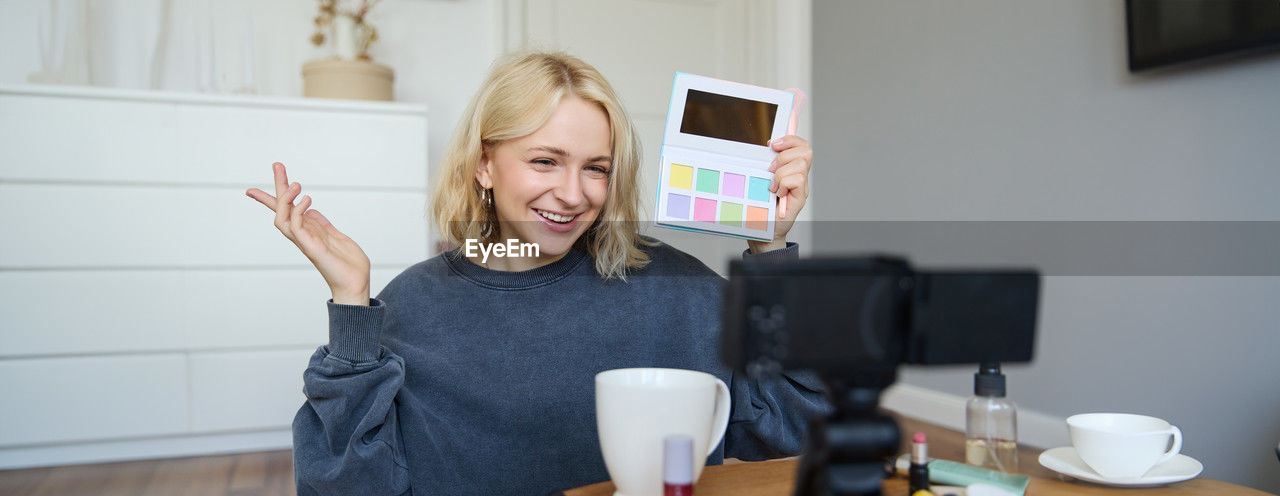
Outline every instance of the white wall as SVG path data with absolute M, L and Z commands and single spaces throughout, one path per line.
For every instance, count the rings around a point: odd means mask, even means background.
M 433 126 L 429 131 L 430 161 L 434 165 L 468 99 L 479 86 L 490 63 L 501 51 L 500 0 L 382 0 L 369 16 L 369 22 L 378 29 L 381 39 L 371 47 L 371 58 L 396 70 L 395 99 L 402 102 L 425 103 L 431 111 Z M 220 91 L 230 92 L 240 85 L 246 32 L 252 30 L 253 80 L 258 95 L 300 96 L 302 91 L 301 65 L 307 60 L 329 56 L 330 51 L 309 44 L 316 8 L 315 0 L 211 0 L 217 5 L 214 38 L 215 63 Z M 145 29 L 158 23 L 158 1 L 118 0 L 92 0 L 94 43 L 91 53 L 89 82 L 96 86 L 153 90 L 147 74 L 154 56 L 154 46 L 146 44 L 147 37 L 129 37 L 119 31 Z M 29 74 L 40 70 L 40 23 L 49 0 L 0 0 L 0 45 L 5 47 L 0 70 L 0 84 L 25 84 Z M 199 56 L 197 41 L 174 34 L 182 42 L 170 52 L 161 90 L 200 91 L 206 84 L 183 60 Z M 178 10 L 207 21 L 197 10 L 206 0 L 173 0 Z M 198 21 L 178 22 L 180 28 L 209 28 Z M 263 157 L 264 170 L 274 159 Z
M 1273 55 L 1141 76 L 1127 73 L 1123 2 L 1039 0 L 863 0 L 852 2 L 828 0 L 814 3 L 815 162 L 823 180 L 815 183 L 815 250 L 821 253 L 878 250 L 909 254 L 918 265 L 991 263 L 991 254 L 949 246 L 951 237 L 963 238 L 967 227 L 1002 228 L 1000 224 L 941 224 L 954 232 L 880 237 L 918 228 L 916 224 L 836 222 L 841 221 L 1033 221 L 1022 226 L 1055 232 L 1050 220 L 1103 221 L 1280 221 L 1280 117 L 1280 55 Z M 1093 257 L 1113 255 L 1134 261 L 1116 266 L 1097 259 L 1065 260 L 1055 246 L 1094 240 L 1009 237 L 1010 256 L 1053 268 L 1044 280 L 1037 355 L 1032 365 L 1007 367 L 1011 396 L 1022 408 L 1059 417 L 1087 411 L 1122 411 L 1162 416 L 1183 428 L 1185 453 L 1205 463 L 1205 476 L 1280 492 L 1280 469 L 1273 449 L 1280 438 L 1280 364 L 1274 353 L 1280 346 L 1280 280 L 1271 269 L 1254 276 L 1229 276 L 1202 265 L 1176 276 L 1176 266 L 1132 265 L 1180 246 L 1116 246 Z M 900 378 L 906 383 L 964 397 L 972 393 L 972 369 L 906 369 Z M 1083 224 L 1083 234 L 1105 231 L 1096 225 Z M 1232 245 L 1233 239 L 1214 239 L 1206 245 Z

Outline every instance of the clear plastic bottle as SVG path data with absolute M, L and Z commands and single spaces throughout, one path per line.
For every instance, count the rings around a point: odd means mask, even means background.
M 1005 378 L 998 363 L 983 363 L 975 375 L 974 396 L 966 403 L 966 444 L 965 455 L 966 463 L 1008 473 L 1018 472 L 1016 418 L 1016 406 L 1006 395 Z

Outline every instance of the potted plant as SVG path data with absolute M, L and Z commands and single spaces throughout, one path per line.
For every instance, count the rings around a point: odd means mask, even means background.
M 377 30 L 366 21 L 366 16 L 379 0 L 361 0 L 357 2 L 336 0 L 318 0 L 319 11 L 314 20 L 316 29 L 310 40 L 315 46 L 333 45 L 334 56 L 305 62 L 302 69 L 304 81 L 304 96 L 311 97 L 375 100 L 392 100 L 394 73 L 390 67 L 372 61 L 367 50 L 378 38 Z

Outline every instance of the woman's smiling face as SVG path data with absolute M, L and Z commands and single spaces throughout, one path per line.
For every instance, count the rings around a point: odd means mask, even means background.
M 608 116 L 599 105 L 570 94 L 562 99 L 547 122 L 531 134 L 503 142 L 486 150 L 475 177 L 483 188 L 491 188 L 499 224 L 499 240 L 516 239 L 525 243 L 537 243 L 543 263 L 561 258 L 596 220 L 606 200 L 611 166 L 611 130 Z

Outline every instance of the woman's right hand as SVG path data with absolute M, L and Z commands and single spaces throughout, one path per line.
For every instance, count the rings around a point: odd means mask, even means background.
M 302 191 L 299 183 L 288 183 L 285 166 L 277 161 L 273 166 L 276 196 L 272 196 L 256 188 L 251 188 L 245 193 L 275 212 L 275 226 L 291 241 L 295 244 L 319 271 L 331 290 L 335 303 L 354 305 L 369 305 L 369 295 L 370 261 L 358 244 L 335 228 L 319 211 L 307 209 L 311 206 L 311 197 L 303 196 L 296 206 L 293 202 Z

